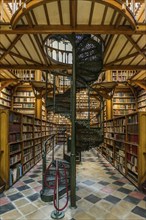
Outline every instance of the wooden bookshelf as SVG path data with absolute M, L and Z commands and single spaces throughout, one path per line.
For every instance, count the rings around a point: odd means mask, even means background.
M 136 70 L 115 70 L 111 71 L 111 79 L 112 81 L 121 82 L 125 81 L 129 79 L 134 76 L 137 72 Z
M 123 91 L 122 88 L 120 92 L 120 90 L 116 91 L 115 91 L 112 101 L 113 113 L 113 117 L 118 117 L 120 116 L 129 114 L 135 112 L 137 109 L 137 104 L 134 96 L 132 92 L 129 90 Z
M 137 96 L 138 102 L 137 100 L 138 104 L 138 111 L 146 111 L 146 90 L 140 90 L 138 93 L 138 98 Z
M 105 135 L 104 143 L 102 146 L 102 153 L 105 158 L 111 163 L 126 177 L 138 187 L 140 187 L 142 183 L 146 180 L 146 144 L 145 146 L 146 140 L 146 112 L 137 112 L 128 115 L 109 120 L 104 122 L 104 137 Z
M 3 88 L 1 92 L 0 90 L 0 108 L 9 109 L 11 106 L 11 93 L 10 89 L 6 88 L 4 88 L 4 90 Z
M 17 180 L 29 170 L 41 159 L 43 142 L 50 136 L 50 142 L 48 142 L 48 147 L 47 152 L 51 150 L 54 143 L 54 137 L 51 137 L 56 133 L 55 128 L 56 130 L 56 125 L 43 120 L 42 120 L 13 111 L 9 110 L 1 109 L 0 112 L 0 152 L 1 152 L 0 157 L 1 157 L 0 164 L 0 168 L 1 178 L 5 180 L 7 188 L 14 184 Z
M 18 87 L 16 91 L 13 96 L 13 110 L 17 111 L 24 114 L 31 115 L 35 115 L 35 98 L 34 93 L 32 89 L 29 85 L 25 86 L 22 86 Z

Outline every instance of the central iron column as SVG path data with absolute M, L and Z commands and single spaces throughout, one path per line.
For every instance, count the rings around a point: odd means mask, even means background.
M 76 37 L 74 33 L 73 32 L 72 38 L 73 36 L 72 45 L 73 50 L 72 48 L 73 53 L 72 57 L 73 61 L 73 70 L 71 84 L 71 89 L 72 93 L 71 95 L 71 99 L 72 121 L 72 125 L 71 142 L 71 193 L 70 197 L 71 201 L 71 206 L 72 208 L 76 208 L 76 123 L 75 125 L 76 121 L 76 42 Z

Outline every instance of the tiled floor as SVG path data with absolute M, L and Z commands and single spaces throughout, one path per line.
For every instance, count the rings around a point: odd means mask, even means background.
M 76 201 L 77 209 L 70 208 L 70 203 L 65 211 L 65 216 L 62 220 L 102 220 L 106 219 L 117 220 L 142 220 L 146 219 L 146 196 L 140 192 L 112 166 L 100 155 L 95 155 L 94 151 L 91 151 L 82 153 L 82 163 L 77 165 L 77 176 Z M 16 184 L 3 194 L 0 197 L 0 219 L 3 220 L 7 219 L 16 220 L 18 219 L 23 220 L 27 219 L 40 220 L 44 219 L 47 220 L 51 220 L 50 214 L 54 209 L 52 202 L 48 203 L 41 201 L 39 193 L 41 189 L 42 169 L 42 165 L 40 161 L 34 168 L 19 180 Z M 61 150 L 56 151 L 56 158 L 62 158 Z M 66 197 L 63 197 L 60 202 L 60 206 L 63 206 L 66 201 Z

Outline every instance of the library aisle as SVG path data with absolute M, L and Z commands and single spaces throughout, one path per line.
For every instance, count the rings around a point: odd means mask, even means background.
M 93 149 L 92 151 L 82 153 L 82 163 L 77 165 L 77 189 L 76 193 L 77 205 L 77 209 L 72 209 L 68 206 L 65 211 L 65 216 L 62 220 L 105 220 L 103 219 L 119 220 L 123 219 L 128 220 L 141 220 L 146 218 L 146 214 L 145 210 L 146 206 L 146 195 L 140 192 L 108 162 L 101 155 L 97 155 Z M 51 220 L 50 214 L 54 209 L 53 204 L 42 202 L 39 195 L 41 189 L 42 169 L 42 164 L 41 161 L 36 165 L 12 187 L 3 194 L 0 195 L 0 219 L 3 220 L 7 219 L 16 220 L 16 219 L 23 220 L 28 219 L 43 220 L 41 219 Z M 62 158 L 62 149 L 56 151 L 56 158 Z M 64 204 L 67 198 L 62 198 L 60 206 Z M 48 155 L 48 162 L 52 158 Z

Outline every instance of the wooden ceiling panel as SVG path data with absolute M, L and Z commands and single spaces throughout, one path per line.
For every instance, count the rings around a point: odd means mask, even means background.
M 70 16 L 69 9 L 70 5 L 69 7 L 69 1 L 61 1 L 62 16 L 63 18 L 63 24 L 67 25 L 70 24 Z
M 106 54 L 104 58 L 104 61 L 107 60 L 107 59 L 109 56 L 114 46 L 116 40 L 118 36 L 116 35 L 114 35 L 112 40 L 109 46 L 108 44 L 107 43 L 106 48 L 108 45 L 109 47 Z
M 118 18 L 119 14 L 117 11 L 116 14 L 113 20 L 112 25 L 116 25 L 116 22 Z M 128 23 L 129 23 L 129 22 L 128 21 Z
M 15 47 L 19 52 L 21 49 L 21 55 L 23 55 L 25 57 L 29 57 L 30 58 L 29 54 L 28 54 L 26 49 L 24 47 L 22 42 L 24 41 L 20 42 L 22 41 L 18 41 Z M 25 43 L 25 45 L 26 45 L 26 44 Z
M 140 48 L 143 48 L 145 46 L 146 48 L 146 35 L 143 35 L 138 42 L 139 43 L 137 43 Z M 133 36 L 132 37 L 133 39 Z
M 126 46 L 121 53 L 119 57 L 120 58 L 125 57 L 126 60 L 126 55 L 129 54 L 130 50 L 134 47 L 133 46 L 129 41 L 126 45 Z M 136 52 L 135 48 L 134 51 Z
M 23 17 L 20 21 L 19 25 L 28 25 L 28 24 L 27 20 L 25 16 L 23 16 Z
M 42 6 L 40 6 L 33 9 L 33 10 L 36 20 L 39 25 L 46 25 L 47 23 L 45 12 L 44 7 Z
M 77 16 L 78 14 L 77 19 L 77 24 L 88 24 L 89 22 L 90 13 L 91 7 L 91 3 L 93 2 L 87 1 L 86 2 L 81 0 L 82 1 L 78 1 L 77 8 Z
M 100 25 L 102 21 L 103 14 L 105 9 L 105 5 L 99 3 L 95 3 L 94 7 L 92 20 L 91 24 L 94 25 Z
M 19 63 L 19 61 L 16 62 L 15 60 L 16 58 L 12 56 L 11 57 L 8 53 L 5 58 L 7 59 L 5 60 L 7 60 L 13 65 L 15 65 Z M 21 61 L 22 61 L 22 60 L 21 59 Z M 3 61 L 2 60 L 2 62 L 3 62 Z M 23 61 L 23 63 L 24 63 L 24 62 Z
M 141 63 L 144 58 L 140 55 L 135 58 L 137 59 L 133 58 L 133 61 L 129 64 L 132 65 L 137 65 Z M 146 61 L 146 60 L 145 59 L 145 61 Z
M 116 61 L 117 56 L 119 55 L 120 57 L 119 52 L 120 50 L 121 52 L 122 47 L 124 52 L 123 44 L 124 45 L 127 40 L 124 35 L 120 35 L 117 41 L 115 42 L 114 40 L 114 46 L 112 50 L 111 54 L 108 59 L 107 62 L 108 63 L 114 61 Z
M 5 47 L 3 48 L 8 48 L 11 44 L 6 35 L 4 35 L 0 34 L 0 43 Z M 16 36 L 18 35 L 14 35 L 14 39 Z M 13 37 L 12 35 L 11 38 Z
M 108 8 L 105 18 L 104 25 L 109 25 L 113 15 L 114 11 L 112 8 Z
M 35 48 L 38 48 L 36 44 L 36 43 L 33 42 L 35 41 L 33 35 L 30 36 L 30 37 L 26 35 L 23 35 L 22 40 L 25 45 L 27 49 L 32 55 L 33 56 L 33 60 L 34 60 L 39 63 L 41 62 L 39 57 L 36 51 L 37 50 L 39 50 Z M 27 57 L 29 57 L 28 54 Z M 32 42 L 31 40 L 32 38 Z
M 123 25 L 126 21 L 127 20 L 123 17 L 120 22 L 119 25 Z M 127 23 L 128 23 L 128 22 L 127 21 Z
M 60 25 L 60 19 L 58 6 L 57 2 L 51 2 L 47 3 L 47 8 L 50 21 L 50 24 L 53 25 Z
M 128 59 L 125 59 L 122 63 L 122 65 L 128 65 L 133 61 L 133 57 L 132 57 Z
M 29 13 L 29 15 L 32 25 L 36 25 L 36 20 L 35 22 L 36 16 L 34 20 L 35 13 L 33 17 L 32 13 Z M 33 12 L 34 12 L 34 11 L 33 10 Z
M 39 47 L 38 42 L 36 39 L 36 37 L 38 36 L 34 35 L 35 36 L 31 35 L 34 45 L 35 49 L 36 52 L 37 50 L 37 54 L 35 51 L 36 58 L 38 54 L 39 57 L 41 62 L 45 64 L 45 61 L 42 55 L 41 51 Z M 42 51 L 43 49 L 42 44 L 41 46 Z

